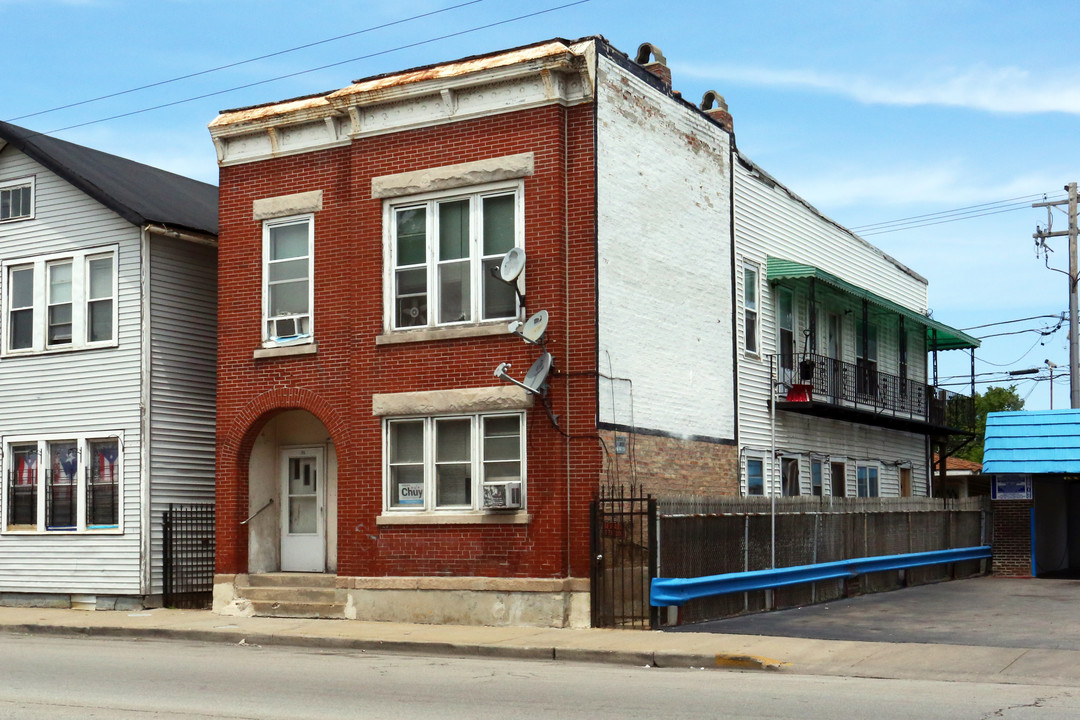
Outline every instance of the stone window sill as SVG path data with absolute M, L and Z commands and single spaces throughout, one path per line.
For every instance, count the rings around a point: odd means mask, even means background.
M 427 328 L 411 330 L 393 330 L 385 331 L 376 337 L 376 345 L 383 345 L 418 342 L 505 335 L 510 335 L 507 329 L 509 320 L 479 325 Z
M 478 512 L 409 514 L 399 513 L 384 513 L 376 518 L 376 525 L 426 525 L 459 524 L 527 524 L 531 521 L 531 517 L 525 510 L 515 512 Z
M 255 349 L 253 356 L 254 359 L 274 358 L 316 354 L 317 350 L 317 343 L 308 343 L 297 345 L 276 347 L 260 348 Z

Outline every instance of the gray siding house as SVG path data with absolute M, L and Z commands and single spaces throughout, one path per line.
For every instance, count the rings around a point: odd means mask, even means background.
M 213 502 L 214 490 L 217 187 L 0 122 L 0 468 L 0 604 L 111 607 L 132 607 L 159 602 L 162 589 L 161 515 L 170 503 Z

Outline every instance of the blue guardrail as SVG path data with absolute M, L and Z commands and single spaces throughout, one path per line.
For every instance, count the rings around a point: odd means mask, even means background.
M 766 589 L 825 580 L 858 576 L 866 573 L 972 560 L 988 559 L 992 556 L 990 545 L 895 555 L 868 557 L 808 565 L 724 574 L 693 578 L 654 578 L 651 583 L 650 602 L 652 606 L 680 606 L 689 600 L 723 594 Z

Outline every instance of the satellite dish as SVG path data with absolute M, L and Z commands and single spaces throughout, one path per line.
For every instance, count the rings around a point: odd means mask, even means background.
M 550 353 L 544 352 L 534 363 L 526 375 L 523 382 L 516 380 L 506 372 L 511 368 L 511 363 L 501 363 L 494 372 L 495 377 L 521 387 L 531 394 L 543 396 L 546 392 L 545 381 L 551 369 L 554 360 Z
M 547 311 L 541 310 L 524 322 L 516 320 L 509 323 L 508 328 L 508 332 L 518 336 L 530 344 L 539 344 L 547 328 L 549 317 Z
M 546 310 L 540 310 L 526 321 L 520 329 L 518 334 L 528 342 L 536 344 L 545 333 L 548 323 L 549 317 Z
M 542 387 L 545 383 L 547 376 L 550 371 L 553 361 L 552 355 L 545 351 L 533 364 L 524 379 L 523 384 L 525 388 L 534 394 L 543 394 Z
M 519 247 L 515 247 L 506 253 L 500 265 L 499 272 L 501 279 L 505 282 L 510 283 L 516 280 L 524 270 L 526 259 L 525 253 L 523 249 Z

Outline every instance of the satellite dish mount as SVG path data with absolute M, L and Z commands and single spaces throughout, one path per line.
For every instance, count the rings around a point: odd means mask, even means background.
M 509 382 L 522 388 L 531 394 L 544 398 L 548 390 L 547 377 L 551 369 L 554 359 L 551 354 L 545 351 L 533 364 L 522 381 L 518 381 L 508 374 L 511 364 L 504 362 L 497 367 L 494 374 L 497 378 Z

